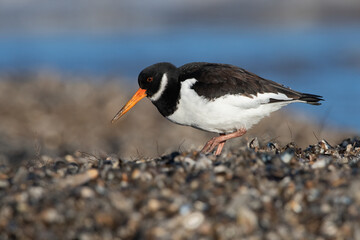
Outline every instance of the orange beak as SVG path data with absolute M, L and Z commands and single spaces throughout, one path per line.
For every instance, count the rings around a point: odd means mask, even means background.
M 138 90 L 133 96 L 121 109 L 114 117 L 111 121 L 111 123 L 114 123 L 116 121 L 128 111 L 138 102 L 142 99 L 147 96 L 145 92 L 147 90 L 140 88 Z

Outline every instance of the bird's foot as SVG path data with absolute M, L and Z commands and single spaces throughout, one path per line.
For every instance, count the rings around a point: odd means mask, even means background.
M 216 146 L 218 146 L 217 151 L 216 149 L 215 155 L 219 155 L 221 152 L 225 143 L 225 141 L 221 139 L 221 136 L 217 137 L 214 137 L 206 143 L 202 150 L 201 149 L 201 153 L 205 153 L 206 154 L 212 152 Z
M 201 153 L 205 153 L 205 154 L 209 153 L 213 151 L 216 146 L 217 148 L 217 149 L 215 153 L 216 156 L 221 154 L 223 148 L 226 141 L 227 140 L 233 138 L 239 137 L 245 134 L 246 133 L 246 129 L 239 129 L 239 130 L 233 133 L 227 134 L 220 134 L 220 136 L 216 137 L 214 137 L 206 143 L 202 150 L 201 149 Z

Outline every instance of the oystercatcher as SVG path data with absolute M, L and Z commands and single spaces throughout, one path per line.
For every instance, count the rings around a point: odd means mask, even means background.
M 210 139 L 200 152 L 209 153 L 217 147 L 215 155 L 220 154 L 226 141 L 244 135 L 248 129 L 258 122 L 264 117 L 290 103 L 300 102 L 317 105 L 323 100 L 322 96 L 298 92 L 273 81 L 265 79 L 241 68 L 232 65 L 201 62 L 188 63 L 178 68 L 171 63 L 161 62 L 150 66 L 141 71 L 138 78 L 138 82 L 140 87 L 134 95 L 114 117 L 112 123 L 122 116 L 144 97 L 148 97 L 164 117 L 175 123 L 192 127 L 210 132 L 218 133 L 221 135 Z

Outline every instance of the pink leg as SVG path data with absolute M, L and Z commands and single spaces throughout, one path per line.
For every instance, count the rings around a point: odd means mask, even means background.
M 201 151 L 203 153 L 209 153 L 217 146 L 219 147 L 215 153 L 215 155 L 219 155 L 221 152 L 223 148 L 226 141 L 227 140 L 234 138 L 239 137 L 245 134 L 247 130 L 243 129 L 239 129 L 239 130 L 233 133 L 227 134 L 223 134 L 217 137 L 215 137 L 208 141 L 205 145 Z
M 224 142 L 220 142 L 215 153 L 215 156 L 220 155 L 224 146 L 226 142 L 227 141 L 222 141 Z M 223 133 L 218 134 L 221 136 L 222 136 L 226 135 Z
M 226 141 L 222 141 L 224 142 L 220 142 L 215 153 L 215 156 L 220 155 L 224 146 Z

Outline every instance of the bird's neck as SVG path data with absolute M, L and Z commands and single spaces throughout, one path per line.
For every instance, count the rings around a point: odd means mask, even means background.
M 162 94 L 160 98 L 156 101 L 152 101 L 153 103 L 157 108 L 160 113 L 165 117 L 166 117 L 174 113 L 177 107 L 177 104 L 180 98 L 180 84 L 177 80 L 175 81 L 169 81 L 168 85 Z

